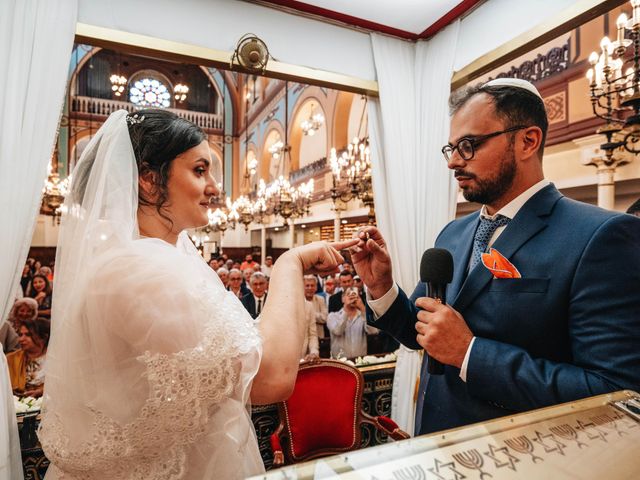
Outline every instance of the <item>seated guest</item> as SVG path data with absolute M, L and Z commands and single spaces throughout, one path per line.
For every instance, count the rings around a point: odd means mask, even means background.
M 342 294 L 343 307 L 337 312 L 328 313 L 327 324 L 331 337 L 331 353 L 332 357 L 345 356 L 349 358 L 367 355 L 367 333 L 372 334 L 377 334 L 379 330 L 374 327 L 369 326 L 366 322 L 365 306 L 359 294 L 358 290 L 354 287 L 349 287 Z
M 328 313 L 339 311 L 343 306 L 342 301 L 342 293 L 348 288 L 352 287 L 354 282 L 354 277 L 352 272 L 348 270 L 343 270 L 339 275 L 339 280 L 340 290 L 338 291 L 330 297 L 328 307 Z M 359 292 L 363 303 L 365 303 L 366 299 L 364 292 Z
M 39 273 L 45 276 L 51 284 L 53 281 L 53 271 L 50 267 L 46 266 L 42 266 L 39 271 L 38 273 Z
M 226 268 L 222 267 L 219 267 L 216 272 L 218 276 L 222 282 L 225 287 L 225 289 L 228 285 L 228 282 L 229 272 Z
M 20 322 L 27 320 L 35 320 L 38 316 L 38 302 L 32 298 L 24 297 L 16 300 L 10 311 L 7 321 L 11 324 L 11 325 L 17 334 L 18 332 Z
M 305 332 L 305 336 L 303 345 L 301 358 L 307 361 L 314 361 L 320 358 L 318 334 L 316 328 L 316 321 L 314 308 L 312 303 L 306 300 L 305 301 L 305 316 L 307 320 L 307 328 Z M 305 277 L 305 292 L 307 282 Z
M 42 396 L 44 385 L 44 375 L 43 366 L 45 361 L 50 332 L 50 320 L 40 317 L 35 320 L 24 320 L 19 327 L 19 338 L 20 350 L 7 354 L 7 360 L 12 387 L 14 394 L 22 397 L 26 396 L 37 397 Z
M 358 288 L 359 292 L 363 292 L 365 287 L 364 286 L 363 282 L 360 276 L 356 275 L 355 277 L 354 275 L 354 287 Z
M 240 299 L 245 295 L 250 292 L 243 284 L 243 279 L 242 272 L 238 269 L 233 268 L 229 271 L 227 291 L 228 290 L 232 292 Z
M 249 268 L 253 271 L 257 271 L 260 267 L 258 263 L 254 261 L 252 256 L 253 255 L 249 254 L 245 256 L 245 261 L 243 261 L 240 267 L 240 270 L 244 271 Z
M 209 260 L 208 264 L 216 273 L 219 267 L 218 259 L 215 257 L 214 257 Z
M 242 272 L 243 280 L 243 284 L 248 291 L 252 291 L 250 279 L 253 274 L 256 270 L 252 268 L 245 268 Z
M 0 324 L 0 342 L 2 345 L 3 352 L 6 354 L 15 350 L 19 347 L 18 336 L 12 324 L 7 321 L 5 321 Z
M 241 300 L 247 311 L 248 311 L 252 318 L 257 318 L 260 314 L 264 306 L 266 299 L 267 280 L 264 274 L 260 272 L 254 272 L 251 276 L 250 280 L 251 288 L 251 292 L 243 296 Z
M 265 261 L 261 268 L 262 273 L 269 277 L 271 276 L 271 272 L 273 264 L 273 260 L 272 256 L 265 256 Z
M 46 318 L 50 318 L 51 314 L 52 288 L 46 275 L 39 273 L 34 276 L 28 290 L 27 296 L 36 300 L 38 304 L 38 316 Z
M 328 306 L 331 296 L 335 294 L 337 290 L 337 283 L 335 277 L 332 275 L 328 275 L 324 280 L 324 295 L 323 295 L 325 303 Z
M 26 295 L 27 289 L 32 279 L 31 268 L 29 263 L 26 263 L 23 269 L 21 276 L 20 282 L 22 290 L 22 296 Z
M 325 328 L 328 311 L 324 299 L 316 293 L 316 277 L 313 275 L 304 275 L 304 286 L 305 298 L 306 308 L 310 310 L 313 316 L 318 338 L 325 338 Z

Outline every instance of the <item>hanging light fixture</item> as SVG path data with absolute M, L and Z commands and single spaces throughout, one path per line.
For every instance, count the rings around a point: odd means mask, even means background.
M 318 113 L 314 114 L 314 105 L 311 101 L 310 109 L 309 118 L 305 120 L 301 123 L 301 127 L 303 131 L 304 135 L 313 136 L 321 127 L 324 123 L 325 118 L 322 113 Z
M 60 218 L 63 212 L 63 204 L 65 196 L 69 193 L 70 175 L 62 181 L 59 176 L 57 161 L 52 159 L 48 166 L 48 175 L 43 187 L 43 194 L 41 206 L 41 213 L 52 216 L 55 223 L 60 223 Z M 57 149 L 53 156 L 57 157 Z
M 280 159 L 279 166 L 280 174 L 276 180 L 268 185 L 260 178 L 257 194 L 257 199 L 253 206 L 254 218 L 261 223 L 266 215 L 274 215 L 282 217 L 286 226 L 289 218 L 301 217 L 310 213 L 310 205 L 314 187 L 313 179 L 296 187 L 292 186 L 286 174 L 287 168 L 291 166 L 290 147 L 288 143 L 288 82 L 285 81 L 285 137 L 283 143 L 280 139 L 268 148 L 274 160 Z
M 174 86 L 174 100 L 178 103 L 182 103 L 186 100 L 188 92 L 189 92 L 189 88 L 188 86 L 184 84 L 179 83 Z
M 334 207 L 338 209 L 338 201 L 345 203 L 357 198 L 362 201 L 365 206 L 369 208 L 368 217 L 370 225 L 375 223 L 375 213 L 372 183 L 370 152 L 368 135 L 361 138 L 356 136 L 344 151 L 339 154 L 335 147 L 331 149 L 329 161 L 331 166 L 333 182 L 331 192 Z M 358 135 L 363 134 L 364 117 L 367 102 L 365 96 L 365 100 L 358 130 Z
M 113 93 L 116 97 L 120 97 L 124 91 L 127 83 L 127 78 L 121 75 L 117 74 L 113 74 L 110 76 L 111 88 Z
M 607 36 L 600 41 L 601 55 L 593 51 L 589 57 L 590 67 L 586 73 L 590 86 L 590 95 L 593 112 L 596 116 L 606 121 L 605 125 L 596 132 L 605 135 L 608 141 L 600 146 L 605 153 L 606 162 L 612 165 L 617 162 L 613 152 L 620 148 L 637 155 L 640 151 L 640 81 L 640 0 L 631 0 L 632 18 L 628 19 L 627 15 L 623 13 L 617 18 L 617 39 L 612 43 Z M 626 38 L 627 30 L 631 39 Z M 626 58 L 627 51 L 631 54 Z

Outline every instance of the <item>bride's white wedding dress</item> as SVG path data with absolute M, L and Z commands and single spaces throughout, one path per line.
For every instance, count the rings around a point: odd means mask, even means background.
M 38 437 L 51 464 L 45 480 L 164 480 L 237 479 L 264 471 L 249 411 L 250 388 L 261 361 L 261 340 L 254 322 L 234 294 L 228 293 L 183 231 L 175 246 L 157 239 L 140 238 L 137 225 L 138 181 L 136 161 L 129 135 L 126 110 L 113 113 L 89 143 L 75 169 L 62 220 L 56 257 L 56 288 L 54 292 L 51 337 L 48 349 L 42 419 Z
M 66 391 L 63 406 L 55 400 L 55 412 L 49 413 L 46 408 L 39 436 L 46 454 L 52 463 L 46 479 L 225 479 L 242 478 L 260 472 L 263 468 L 248 408 L 249 390 L 260 361 L 260 340 L 253 320 L 234 295 L 226 291 L 216 274 L 204 262 L 185 234 L 176 247 L 156 239 L 139 239 L 125 249 L 113 248 L 86 267 L 91 270 L 85 291 L 77 292 L 79 298 L 85 298 L 77 344 L 66 344 L 77 359 L 77 378 L 47 376 L 47 391 L 60 387 Z

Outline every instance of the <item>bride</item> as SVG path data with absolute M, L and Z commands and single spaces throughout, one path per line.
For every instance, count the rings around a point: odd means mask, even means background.
M 123 110 L 112 114 L 89 144 L 74 171 L 70 193 L 67 197 L 56 260 L 56 286 L 53 302 L 52 329 L 47 361 L 43 416 L 38 437 L 51 464 L 46 479 L 158 479 L 167 480 L 188 479 L 241 478 L 264 471 L 250 416 L 249 403 L 272 403 L 286 398 L 293 389 L 304 336 L 303 272 L 333 272 L 342 259 L 337 250 L 351 246 L 358 240 L 332 244 L 314 243 L 285 252 L 273 267 L 268 300 L 260 317 L 254 321 L 234 295 L 227 291 L 211 268 L 206 265 L 184 230 L 206 224 L 209 200 L 219 193 L 212 175 L 212 163 L 206 136 L 200 128 L 168 111 L 149 109 L 130 114 Z

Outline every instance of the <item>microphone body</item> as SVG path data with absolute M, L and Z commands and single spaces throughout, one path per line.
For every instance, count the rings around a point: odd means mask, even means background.
M 441 304 L 446 304 L 446 292 L 447 284 L 451 282 L 453 275 L 453 259 L 451 254 L 448 250 L 440 248 L 432 248 L 425 251 L 422 257 L 420 268 L 420 278 L 427 286 L 427 293 L 428 297 L 440 300 Z M 427 370 L 429 374 L 436 375 L 443 375 L 445 366 L 430 355 L 428 358 Z

